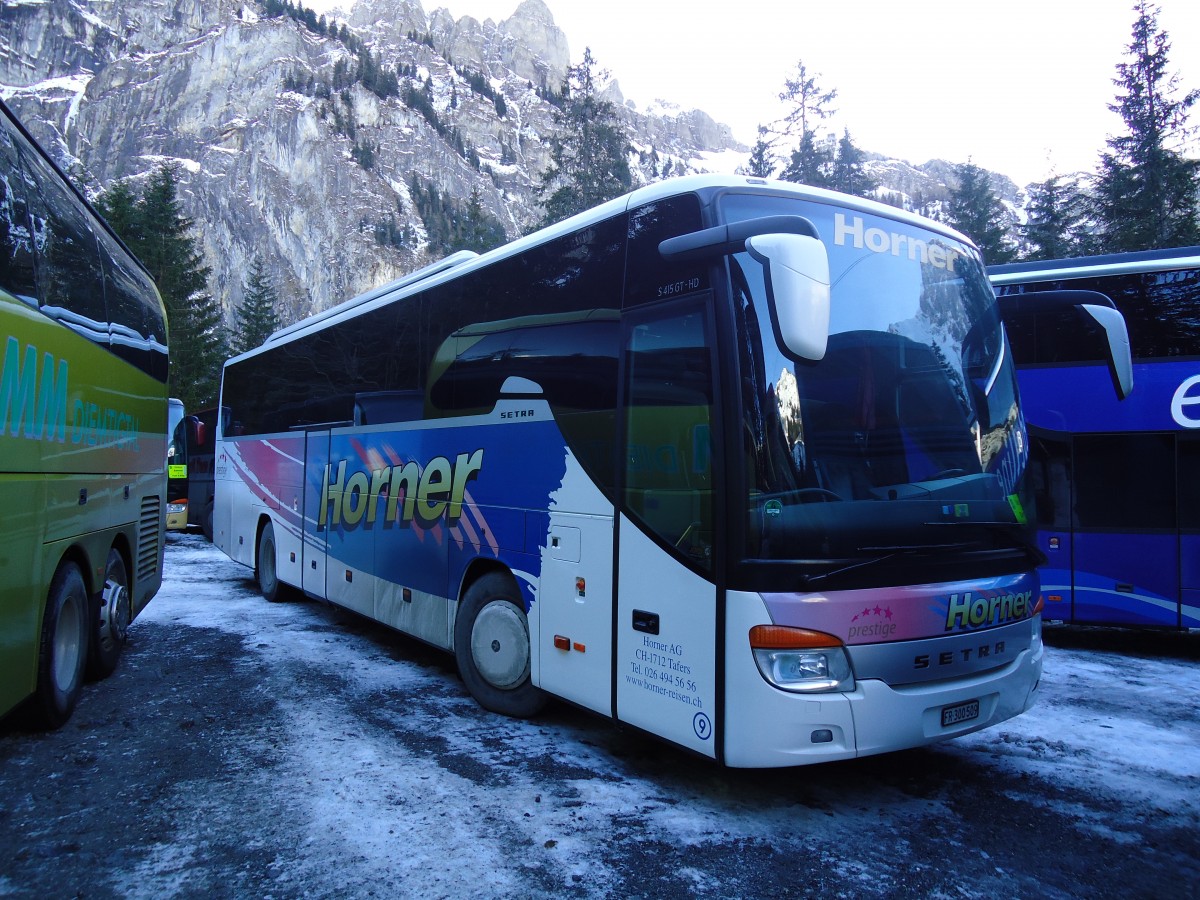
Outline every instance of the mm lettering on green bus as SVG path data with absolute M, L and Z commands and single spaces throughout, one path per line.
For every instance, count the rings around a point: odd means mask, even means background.
M 347 460 L 338 461 L 335 475 L 334 463 L 327 464 L 324 471 L 318 525 L 355 527 L 364 521 L 368 527 L 378 519 L 380 496 L 387 497 L 383 520 L 409 523 L 416 519 L 420 524 L 431 525 L 444 517 L 452 524 L 461 517 L 464 498 L 468 482 L 478 476 L 482 468 L 484 451 L 480 449 L 471 454 L 461 453 L 453 463 L 446 457 L 434 457 L 423 468 L 415 462 L 394 466 L 386 466 L 372 471 L 358 470 L 347 475 Z
M 16 337 L 10 335 L 7 340 L 0 382 L 0 408 L 3 412 L 0 435 L 12 435 L 34 440 L 47 439 L 65 443 L 69 367 L 66 359 L 56 359 L 49 351 L 43 354 L 40 380 L 38 376 L 38 349 L 32 344 L 25 345 L 23 365 L 20 343 Z

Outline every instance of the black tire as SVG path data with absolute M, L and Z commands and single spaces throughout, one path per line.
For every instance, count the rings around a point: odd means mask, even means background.
M 273 524 L 268 521 L 260 532 L 257 548 L 255 570 L 256 577 L 260 592 L 269 602 L 279 602 L 282 598 L 282 586 L 278 579 L 276 563 L 276 547 L 273 530 Z
M 214 532 L 214 504 L 210 501 L 206 507 L 202 517 L 201 529 L 205 537 L 209 542 L 213 542 Z
M 114 548 L 109 551 L 105 571 L 105 581 L 100 593 L 93 604 L 87 670 L 88 677 L 94 680 L 106 678 L 115 671 L 125 644 L 128 628 L 132 618 L 132 603 L 126 566 L 120 553 Z
M 483 576 L 471 585 L 460 604 L 454 628 L 454 648 L 460 674 L 469 691 L 482 707 L 491 711 L 518 718 L 531 718 L 545 706 L 547 695 L 530 682 L 530 642 L 528 624 L 520 592 L 510 576 L 505 573 L 494 572 Z
M 69 719 L 80 697 L 88 652 L 90 602 L 82 574 L 74 563 L 64 562 L 58 568 L 51 583 L 43 619 L 39 651 L 37 684 L 31 706 L 34 721 L 38 726 L 56 730 Z

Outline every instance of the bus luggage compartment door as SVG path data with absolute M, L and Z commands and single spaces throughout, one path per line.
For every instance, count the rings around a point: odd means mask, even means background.
M 330 460 L 330 430 L 307 432 L 305 444 L 305 477 L 304 530 L 302 554 L 302 587 L 306 594 L 322 599 L 326 598 L 326 574 L 328 543 L 327 523 L 323 521 L 322 511 L 324 482 L 323 476 Z

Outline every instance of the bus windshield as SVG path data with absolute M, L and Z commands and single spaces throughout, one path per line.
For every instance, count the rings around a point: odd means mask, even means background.
M 950 237 L 901 221 L 790 198 L 732 194 L 722 200 L 726 221 L 781 214 L 803 215 L 815 223 L 829 251 L 832 305 L 828 349 L 820 362 L 793 361 L 776 341 L 771 323 L 763 267 L 747 253 L 736 254 L 730 262 L 738 340 L 746 492 L 745 559 L 802 563 L 810 578 L 845 576 L 853 583 L 879 562 L 890 570 L 909 561 L 928 572 L 930 559 L 969 561 L 976 573 L 983 556 L 1013 572 L 1030 563 L 1034 538 L 1023 485 L 1028 443 L 1017 400 L 1013 363 L 990 287 L 976 250 Z

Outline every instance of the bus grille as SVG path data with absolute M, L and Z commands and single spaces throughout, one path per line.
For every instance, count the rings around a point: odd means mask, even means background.
M 142 498 L 138 537 L 137 562 L 137 573 L 139 580 L 152 578 L 157 570 L 159 552 L 161 513 L 161 498 L 157 496 L 147 496 Z

